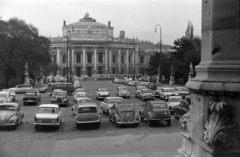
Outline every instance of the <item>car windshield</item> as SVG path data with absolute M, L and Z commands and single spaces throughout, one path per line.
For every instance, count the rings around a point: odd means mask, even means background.
M 32 96 L 37 95 L 33 92 L 26 92 L 25 95 L 30 96 Z
M 98 88 L 98 91 L 107 91 L 107 88 Z
M 85 89 L 79 88 L 75 90 L 77 91 L 76 92 L 82 91 L 85 92 Z
M 15 111 L 16 109 L 16 107 L 11 105 L 1 105 L 0 108 L 0 110 L 4 110 Z
M 38 113 L 47 113 L 58 114 L 58 109 L 53 107 L 40 107 L 37 112 Z
M 119 91 L 127 91 L 127 88 L 126 87 L 123 87 L 119 88 Z
M 188 91 L 188 89 L 183 87 L 176 87 L 176 90 L 179 91 Z
M 115 102 L 124 102 L 124 99 L 122 98 L 111 98 L 113 99 L 109 99 L 108 102 L 108 103 Z
M 147 89 L 145 89 L 141 91 L 143 92 L 141 93 L 151 93 L 151 90 Z
M 175 89 L 171 88 L 166 88 L 168 89 L 164 89 L 164 92 L 175 92 Z
M 144 86 L 137 86 L 137 89 L 146 89 L 148 87 Z
M 84 92 L 80 92 L 76 94 L 76 97 L 85 97 L 86 95 L 86 93 Z
M 55 92 L 55 96 L 66 96 L 66 92 Z
M 83 99 L 78 101 L 80 102 L 78 103 L 91 103 L 93 101 L 89 99 Z
M 0 93 L 0 98 L 7 98 L 7 94 L 3 93 Z
M 152 108 L 166 108 L 167 107 L 166 104 L 162 103 L 155 103 L 151 105 L 154 107 Z
M 169 97 L 169 102 L 181 102 L 183 99 L 180 97 L 172 97 L 174 98 Z
M 95 107 L 81 107 L 78 109 L 78 113 L 97 113 L 97 108 Z

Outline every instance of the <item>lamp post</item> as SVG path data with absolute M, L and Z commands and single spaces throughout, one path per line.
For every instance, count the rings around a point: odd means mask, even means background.
M 157 28 L 158 25 L 160 28 L 160 46 L 159 59 L 159 67 L 158 72 L 159 70 L 159 76 L 158 83 L 162 82 L 161 81 L 161 51 L 162 47 L 161 40 L 161 25 L 157 24 L 155 27 L 155 32 L 157 32 L 156 28 Z

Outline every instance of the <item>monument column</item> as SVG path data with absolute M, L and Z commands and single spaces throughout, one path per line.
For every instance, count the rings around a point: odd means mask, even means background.
M 202 0 L 202 37 L 201 60 L 200 64 L 196 68 L 196 77 L 188 81 L 186 85 L 191 91 L 191 99 L 190 112 L 185 115 L 181 120 L 183 131 L 183 146 L 177 151 L 181 157 L 236 157 L 240 156 L 240 142 L 239 138 L 240 114 L 240 53 L 239 44 L 240 46 L 239 34 L 239 0 Z
M 86 51 L 87 50 L 83 49 L 83 61 L 82 59 L 83 63 L 83 75 L 86 75 Z

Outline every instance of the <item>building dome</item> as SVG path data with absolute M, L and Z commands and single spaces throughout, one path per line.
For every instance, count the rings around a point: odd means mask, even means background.
M 96 40 L 101 39 L 99 40 L 104 40 L 110 37 L 113 37 L 113 28 L 107 25 L 100 23 L 96 22 L 96 20 L 90 17 L 89 14 L 90 13 L 86 13 L 83 18 L 78 21 L 78 22 L 66 25 L 63 26 L 63 35 L 64 37 L 69 36 L 73 39 L 78 40 L 90 40 L 94 39 Z

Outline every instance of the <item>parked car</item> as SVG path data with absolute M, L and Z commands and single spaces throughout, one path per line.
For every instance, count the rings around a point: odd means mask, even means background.
M 155 98 L 155 97 L 152 90 L 150 89 L 141 89 L 141 91 L 139 95 L 139 99 L 144 101 L 147 100 L 154 100 Z
M 114 103 L 109 113 L 109 121 L 113 122 L 116 127 L 118 127 L 122 125 L 135 125 L 137 127 L 139 124 L 140 118 L 138 113 L 135 108 L 131 102 L 117 102 L 119 103 Z
M 162 99 L 166 101 L 168 101 L 166 100 L 170 97 L 168 96 L 178 96 L 179 95 L 174 88 L 166 87 L 162 88 L 162 90 L 160 92 L 160 99 Z
M 0 103 L 13 102 L 13 100 L 11 96 L 9 91 L 0 91 Z
M 77 129 L 81 127 L 82 125 L 87 124 L 94 124 L 98 127 L 100 127 L 101 119 L 101 112 L 97 105 L 98 104 L 96 104 L 92 102 L 90 103 L 85 103 L 81 105 L 78 105 L 78 107 L 76 117 L 76 127 Z
M 74 103 L 72 107 L 73 115 L 75 116 L 77 113 L 78 106 L 83 104 L 86 103 L 90 103 L 93 101 L 89 98 L 85 97 L 78 97 L 74 99 Z
M 29 104 L 33 104 L 32 103 L 37 105 L 39 101 L 39 96 L 37 90 L 33 89 L 29 90 L 27 90 L 24 95 L 23 100 L 23 104 L 25 105 Z
M 183 99 L 188 95 L 190 95 L 190 91 L 185 87 L 175 87 L 176 92 L 180 95 L 178 96 L 182 96 L 183 98 Z
M 153 86 L 152 85 L 150 89 L 155 90 L 157 90 L 158 87 L 162 87 L 163 85 L 160 83 L 154 83 Z
M 182 100 L 182 101 L 179 105 L 174 108 L 174 115 L 175 119 L 179 119 L 180 118 L 189 111 L 190 111 L 190 103 L 189 105 L 188 101 Z
M 126 89 L 128 88 L 124 86 L 120 86 L 119 88 L 118 86 L 116 93 L 115 91 L 115 95 L 119 97 L 128 98 L 129 100 L 130 96 L 130 92 Z
M 139 113 L 141 117 L 141 121 L 142 121 L 146 120 L 148 125 L 148 126 L 152 126 L 152 123 L 158 121 L 156 122 L 162 121 L 166 121 L 168 126 L 172 125 L 171 124 L 171 115 L 166 102 L 159 100 L 161 101 L 148 101 L 143 105 L 143 109 L 141 109 Z
M 152 82 L 150 82 L 147 87 L 147 88 L 152 89 L 154 85 L 154 83 Z
M 37 110 L 35 114 L 34 121 L 35 129 L 38 130 L 40 126 L 55 126 L 58 130 L 62 122 L 62 113 L 60 109 L 59 105 L 55 104 L 41 104 L 37 109 Z
M 147 89 L 147 87 L 143 85 L 138 85 L 134 88 L 136 89 L 135 96 L 137 98 L 138 98 L 141 91 L 141 89 Z
M 15 102 L 16 100 L 16 94 L 15 90 L 11 89 L 2 89 L 2 91 L 5 91 L 10 93 L 11 98 L 11 102 Z
M 74 95 L 74 99 L 77 98 L 82 97 L 86 97 L 86 95 L 87 97 L 86 92 L 79 92 Z
M 45 87 L 43 87 L 39 89 L 40 93 L 47 93 L 47 86 Z
M 52 83 L 48 84 L 48 89 L 47 90 L 50 95 L 52 95 L 54 89 L 61 89 L 65 91 L 68 91 L 66 92 L 70 95 L 73 93 L 74 89 L 73 85 L 71 84 L 73 83 L 62 82 L 64 83 L 59 82 L 57 83 Z
M 171 115 L 174 115 L 174 108 L 180 104 L 182 102 L 183 98 L 180 96 L 169 96 L 168 100 L 167 101 L 167 102 Z
M 103 113 L 108 114 L 109 114 L 110 109 L 113 105 L 115 103 L 122 102 L 125 100 L 121 97 L 106 97 L 103 102 L 100 103 L 100 106 Z
M 33 86 L 29 85 L 19 84 L 21 85 L 17 85 L 17 86 L 13 88 L 9 88 L 15 90 L 16 93 L 23 93 L 28 90 L 32 89 L 32 87 Z
M 63 105 L 68 106 L 68 101 L 67 92 L 65 91 L 57 91 L 53 93 L 55 94 L 52 95 L 51 102 L 53 104 Z
M 156 99 L 158 96 L 160 99 L 160 93 L 162 90 L 163 86 L 157 86 L 156 88 L 155 95 Z
M 86 93 L 85 89 L 83 88 L 79 88 L 75 89 L 75 90 L 72 94 L 74 95 L 79 92 L 85 92 Z
M 0 106 L 0 127 L 11 127 L 15 130 L 19 124 L 23 121 L 24 115 L 24 114 L 21 109 L 21 106 L 17 103 L 5 102 L 7 103 L 1 103 Z
M 96 94 L 96 98 L 97 100 L 101 99 L 105 99 L 103 98 L 110 96 L 110 92 L 106 89 L 108 88 L 97 88 Z

